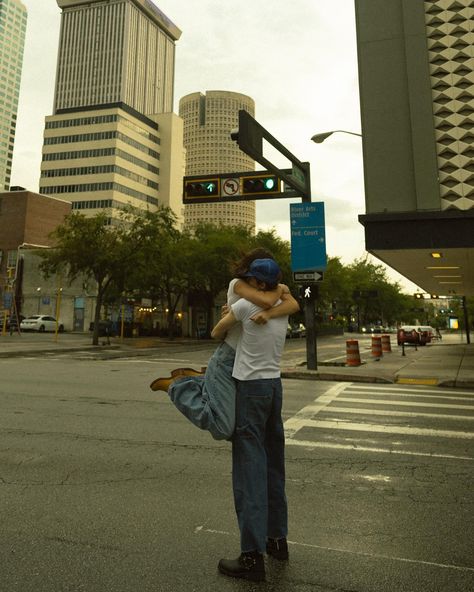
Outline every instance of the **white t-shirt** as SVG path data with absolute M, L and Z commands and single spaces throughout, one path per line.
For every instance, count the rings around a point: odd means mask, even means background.
M 285 342 L 288 316 L 270 319 L 266 324 L 260 325 L 251 320 L 252 316 L 263 309 L 242 298 L 232 305 L 232 310 L 236 319 L 242 323 L 242 334 L 236 348 L 236 355 L 234 364 L 233 377 L 240 380 L 248 380 L 274 378 L 280 377 L 280 361 Z
M 236 350 L 242 331 L 242 326 L 239 322 L 231 328 L 227 333 L 225 340 L 226 343 L 235 350 Z M 236 284 L 239 280 L 239 278 L 235 278 L 230 281 L 228 288 L 227 297 L 227 303 L 230 307 L 237 302 L 241 297 L 235 293 L 234 288 Z

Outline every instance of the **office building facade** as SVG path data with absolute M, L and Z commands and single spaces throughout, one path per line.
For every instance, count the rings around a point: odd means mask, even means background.
M 16 125 L 22 66 L 27 20 L 27 10 L 20 0 L 0 0 L 0 7 L 0 191 L 8 190 L 10 185 Z
M 181 98 L 179 104 L 179 114 L 183 121 L 184 129 L 184 144 L 186 151 L 186 175 L 201 175 L 218 173 L 247 171 L 256 169 L 254 161 L 240 150 L 237 145 L 230 137 L 231 130 L 238 127 L 238 110 L 244 109 L 254 116 L 255 106 L 253 99 L 243 94 L 226 91 L 208 91 L 204 94 L 197 92 Z M 186 204 L 184 210 L 184 227 L 191 229 L 201 223 L 211 223 L 229 225 L 241 225 L 255 229 L 256 219 L 255 201 L 242 201 L 236 202 L 201 204 Z
M 40 186 L 40 192 L 70 200 L 73 208 L 89 216 L 105 209 L 109 212 L 111 224 L 117 219 L 120 209 L 129 204 L 137 208 L 154 210 L 160 205 L 170 206 L 180 218 L 181 213 L 180 188 L 176 177 L 181 177 L 184 166 L 184 152 L 182 146 L 182 122 L 172 113 L 174 84 L 175 44 L 181 32 L 150 0 L 56 0 L 62 12 L 54 106 L 54 114 L 46 118 Z M 168 158 L 172 152 L 176 159 Z
M 474 149 L 474 31 L 474 2 L 470 0 L 355 0 L 356 15 L 366 198 L 366 214 L 359 217 L 365 228 L 366 248 L 430 294 L 474 295 Z

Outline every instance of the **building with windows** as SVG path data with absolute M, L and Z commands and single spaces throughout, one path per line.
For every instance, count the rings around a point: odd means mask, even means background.
M 474 296 L 474 34 L 474 0 L 355 0 L 365 179 L 366 213 L 359 217 L 365 228 L 366 249 L 430 294 L 458 296 Z
M 40 184 L 40 192 L 70 200 L 74 209 L 89 215 L 107 209 L 112 225 L 120 209 L 129 204 L 140 209 L 155 209 L 160 205 L 170 206 L 181 217 L 181 181 L 184 169 L 184 152 L 182 140 L 182 121 L 172 113 L 174 86 L 175 42 L 182 32 L 149 0 L 116 0 L 109 2 L 98 0 L 56 0 L 62 12 L 54 107 L 54 115 L 46 117 Z
M 8 190 L 10 184 L 16 124 L 20 86 L 27 18 L 27 10 L 20 0 L 0 0 L 0 7 L 0 191 Z
M 19 267 L 20 260 L 19 255 L 23 248 L 46 248 L 52 245 L 50 234 L 64 219 L 71 211 L 71 206 L 69 202 L 20 189 L 0 193 L 0 310 L 11 310 L 13 294 L 16 292 L 19 312 L 21 312 L 22 306 L 20 295 L 22 288 L 21 281 L 14 281 L 23 276 L 23 269 Z
M 253 159 L 241 151 L 238 146 L 230 137 L 231 130 L 238 127 L 238 110 L 244 109 L 254 116 L 255 107 L 253 99 L 240 93 L 225 91 L 208 91 L 204 94 L 198 92 L 182 97 L 179 103 L 179 114 L 183 121 L 184 129 L 184 145 L 186 149 L 186 175 L 200 175 L 230 172 L 252 171 L 256 168 Z M 201 223 L 209 222 L 227 225 L 243 225 L 255 230 L 256 218 L 255 200 L 238 202 L 195 204 L 186 204 L 184 210 L 185 227 L 192 228 Z

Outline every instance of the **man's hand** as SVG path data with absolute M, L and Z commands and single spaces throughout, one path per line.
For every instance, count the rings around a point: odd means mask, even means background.
M 223 305 L 222 304 L 221 311 L 221 319 L 230 311 L 230 307 L 227 303 Z
M 251 320 L 257 324 L 266 324 L 271 317 L 270 316 L 268 311 L 266 310 L 262 310 L 251 317 Z

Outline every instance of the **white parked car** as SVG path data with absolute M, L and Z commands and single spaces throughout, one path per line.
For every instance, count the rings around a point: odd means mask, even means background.
M 56 332 L 56 320 L 54 317 L 47 315 L 33 315 L 29 317 L 22 320 L 20 324 L 20 329 L 23 331 L 32 331 L 47 332 L 45 331 Z M 64 327 L 59 321 L 58 326 L 58 332 L 64 332 Z

